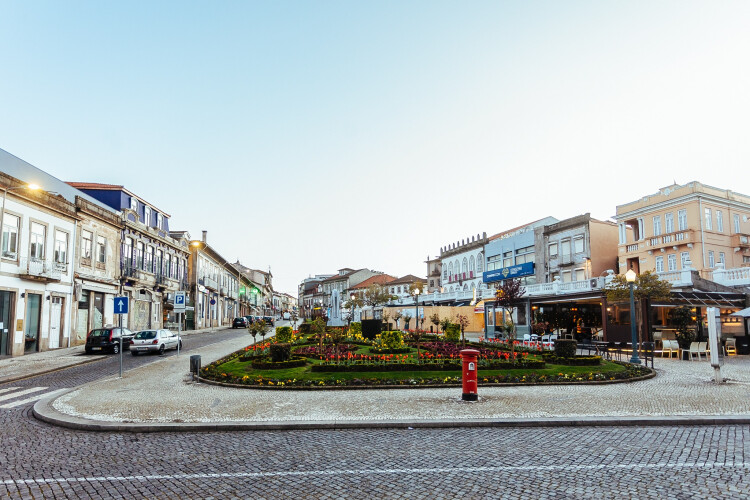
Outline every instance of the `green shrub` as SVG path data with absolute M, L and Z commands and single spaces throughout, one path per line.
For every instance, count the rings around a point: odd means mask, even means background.
M 394 349 L 372 347 L 369 349 L 369 353 L 381 355 L 386 354 L 405 354 L 413 352 L 413 349 L 409 347 L 405 347 Z
M 577 343 L 575 340 L 567 339 L 556 339 L 554 342 L 554 352 L 557 357 L 566 358 L 574 357 L 576 355 Z
M 380 338 L 381 342 L 381 346 L 387 349 L 398 349 L 404 346 L 403 336 L 401 331 L 394 330 L 396 331 L 388 331 L 382 332 Z
M 357 335 L 362 335 L 362 324 L 359 322 L 352 322 L 350 325 L 349 332 L 349 336 L 353 337 Z
M 460 339 L 460 325 L 452 323 L 450 323 L 445 330 L 445 336 L 447 341 L 454 342 L 458 342 Z
M 310 334 L 311 332 L 311 323 L 302 323 L 299 327 L 299 333 L 302 334 Z
M 270 345 L 270 350 L 271 360 L 276 363 L 280 362 L 287 361 L 291 358 L 291 345 L 288 343 L 276 343 Z
M 546 363 L 570 366 L 596 366 L 601 364 L 601 356 L 585 356 L 559 357 L 552 354 L 553 353 L 548 354 L 544 353 L 543 357 Z
M 286 343 L 291 342 L 293 334 L 292 328 L 288 326 L 282 326 L 280 327 L 276 327 L 276 341 L 279 343 Z
M 293 357 L 287 361 L 273 362 L 266 357 L 263 359 L 257 360 L 253 360 L 251 364 L 252 369 L 257 370 L 287 369 L 302 367 L 307 365 L 307 359 L 302 357 Z

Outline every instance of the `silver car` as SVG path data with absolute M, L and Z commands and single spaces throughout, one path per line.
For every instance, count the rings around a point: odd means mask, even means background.
M 160 329 L 158 330 L 145 330 L 137 332 L 130 342 L 129 347 L 130 352 L 134 356 L 140 353 L 157 352 L 162 355 L 167 349 L 177 349 L 179 343 L 180 350 L 182 347 L 182 341 L 177 334 L 168 330 Z

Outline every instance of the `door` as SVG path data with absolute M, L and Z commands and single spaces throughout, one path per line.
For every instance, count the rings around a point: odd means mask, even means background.
M 62 306 L 62 297 L 51 297 L 50 324 L 49 349 L 55 349 L 60 347 L 61 322 Z
M 41 295 L 38 294 L 26 293 L 26 300 L 27 304 L 26 311 L 25 340 L 25 352 L 34 352 L 39 350 L 39 333 L 41 310 Z
M 151 328 L 150 303 L 149 301 L 135 300 L 130 303 L 134 313 L 132 326 L 134 331 L 146 330 Z
M 12 337 L 11 312 L 11 306 L 14 302 L 14 292 L 0 291 L 0 355 L 11 354 Z

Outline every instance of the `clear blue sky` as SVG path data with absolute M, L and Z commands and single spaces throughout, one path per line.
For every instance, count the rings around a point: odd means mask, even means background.
M 696 180 L 750 195 L 750 68 L 750 1 L 514 2 L 397 1 L 239 2 L 27 2 L 0 0 L 0 147 L 62 179 L 122 184 L 172 215 L 173 229 L 186 229 L 196 238 L 206 228 L 210 243 L 227 258 L 258 268 L 272 267 L 276 288 L 294 294 L 302 277 L 346 267 L 368 267 L 396 275 L 425 273 L 423 260 L 444 245 L 484 231 L 491 234 L 549 215 L 562 219 L 587 212 L 603 220 L 615 214 L 615 208 L 672 183 Z

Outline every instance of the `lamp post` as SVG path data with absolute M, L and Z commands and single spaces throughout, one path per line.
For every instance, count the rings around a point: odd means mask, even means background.
M 629 285 L 630 299 L 630 312 L 632 352 L 632 356 L 630 360 L 631 364 L 640 364 L 641 362 L 638 355 L 637 343 L 636 320 L 634 294 L 634 285 L 637 275 L 631 268 L 626 272 L 625 277 Z
M 32 183 L 27 185 L 11 187 L 4 186 L 3 189 L 2 202 L 2 206 L 0 209 L 0 253 L 4 252 L 3 251 L 2 246 L 2 242 L 4 230 L 4 214 L 5 210 L 6 196 L 8 191 L 16 190 L 20 189 L 39 190 L 40 186 L 37 185 Z M 9 241 L 10 239 L 10 233 L 9 235 Z

